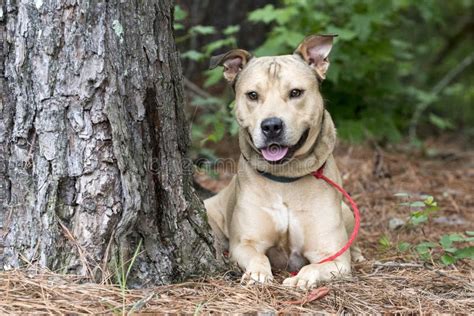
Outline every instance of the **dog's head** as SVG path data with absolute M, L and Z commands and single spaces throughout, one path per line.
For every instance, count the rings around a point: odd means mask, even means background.
M 256 58 L 246 51 L 241 49 L 236 49 L 222 55 L 214 57 L 211 61 L 211 67 L 219 65 L 224 66 L 224 76 L 234 87 L 236 95 L 236 118 L 241 128 L 249 134 L 249 139 L 253 148 L 262 155 L 267 162 L 274 163 L 282 163 L 292 158 L 296 158 L 310 150 L 318 135 L 324 110 L 323 102 L 318 83 L 324 79 L 329 65 L 328 56 L 331 50 L 334 36 L 313 35 L 308 37 L 298 46 L 293 55 L 288 55 Z

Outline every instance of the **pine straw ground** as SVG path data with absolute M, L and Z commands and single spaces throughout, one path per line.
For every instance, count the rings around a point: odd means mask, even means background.
M 436 262 L 421 262 L 413 253 L 399 253 L 394 246 L 382 251 L 379 244 L 380 237 L 386 235 L 394 245 L 401 241 L 413 243 L 427 240 L 436 241 L 441 234 L 473 230 L 473 189 L 474 164 L 473 153 L 456 147 L 438 146 L 431 144 L 430 155 L 405 151 L 401 149 L 372 149 L 368 146 L 363 147 L 339 146 L 336 154 L 339 166 L 343 173 L 345 186 L 359 204 L 362 214 L 362 225 L 358 240 L 367 258 L 366 262 L 354 264 L 353 277 L 321 284 L 318 290 L 309 292 L 286 288 L 277 284 L 262 286 L 243 286 L 239 284 L 239 274 L 234 271 L 219 277 L 199 279 L 184 283 L 139 290 L 127 290 L 123 293 L 118 286 L 89 283 L 78 276 L 65 276 L 33 269 L 0 273 L 0 314 L 45 313 L 57 314 L 100 313 L 201 313 L 220 312 L 243 313 L 257 312 L 280 313 L 306 312 L 349 313 L 474 313 L 474 290 L 472 261 L 459 262 L 456 266 L 444 266 Z M 434 196 L 441 207 L 432 220 L 421 228 L 404 228 L 394 231 L 388 230 L 388 220 L 393 217 L 405 219 L 410 211 L 399 205 L 400 199 L 393 195 L 398 192 L 408 192 L 415 195 L 430 194 Z M 230 178 L 222 173 L 222 181 L 198 176 L 198 180 L 208 187 L 219 188 Z M 280 273 L 275 280 L 280 283 L 286 275 Z

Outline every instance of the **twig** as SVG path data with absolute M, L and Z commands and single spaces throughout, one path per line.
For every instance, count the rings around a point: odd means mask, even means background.
M 112 243 L 114 239 L 115 231 L 115 229 L 114 229 L 111 234 L 109 241 L 106 248 L 102 266 L 102 283 L 105 284 L 110 277 L 110 274 L 112 274 L 108 271 L 107 266 L 109 260 L 109 256 Z M 107 277 L 106 275 L 107 273 Z
M 212 95 L 205 91 L 185 77 L 184 76 L 184 80 L 183 80 L 185 87 L 189 89 L 190 91 L 196 95 L 206 99 L 212 97 Z
M 76 248 L 78 252 L 79 256 L 80 259 L 87 271 L 91 280 L 95 279 L 94 278 L 94 274 L 89 264 L 86 256 L 86 252 L 77 241 L 74 236 L 68 228 L 63 224 L 62 220 L 57 217 L 57 220 L 59 224 L 63 230 L 65 234 L 65 236 Z
M 381 267 L 400 268 L 423 268 L 424 266 L 423 264 L 411 263 L 407 263 L 389 262 L 382 263 L 380 262 L 374 262 L 373 265 L 375 267 Z

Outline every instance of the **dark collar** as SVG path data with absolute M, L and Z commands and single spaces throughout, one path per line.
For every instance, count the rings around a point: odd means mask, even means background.
M 288 177 L 278 176 L 265 172 L 258 170 L 257 171 L 258 173 L 263 176 L 270 180 L 282 183 L 292 183 L 304 177 Z
M 256 171 L 261 175 L 266 178 L 276 182 L 283 183 L 291 183 L 296 181 L 304 177 L 305 176 L 297 177 L 291 177 L 277 176 L 257 169 Z M 248 161 L 248 159 L 242 153 L 242 156 L 247 163 Z

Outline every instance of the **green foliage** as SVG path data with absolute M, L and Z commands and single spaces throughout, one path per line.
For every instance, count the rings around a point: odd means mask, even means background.
M 429 113 L 429 116 L 428 116 L 430 123 L 431 123 L 435 126 L 441 130 L 452 129 L 454 129 L 454 125 L 453 124 L 449 119 L 445 118 L 443 118 L 433 113 Z
M 430 215 L 434 212 L 439 210 L 437 203 L 432 196 L 428 195 L 424 195 L 421 200 L 412 202 L 407 204 L 402 202 L 402 205 L 407 205 L 411 208 L 410 218 L 410 222 L 414 225 L 418 225 L 427 222 Z
M 474 8 L 474 1 L 417 1 L 395 0 L 382 1 L 372 0 L 322 0 L 318 1 L 300 0 L 281 0 L 277 5 L 269 4 L 248 13 L 248 22 L 266 24 L 271 28 L 263 44 L 253 50 L 255 56 L 290 54 L 304 37 L 311 34 L 338 34 L 330 57 L 331 63 L 327 78 L 321 87 L 328 108 L 336 122 L 339 136 L 352 142 L 360 142 L 368 138 L 378 141 L 397 142 L 410 132 L 414 144 L 419 143 L 416 132 L 419 126 L 441 131 L 454 130 L 463 125 L 468 135 L 474 136 L 474 109 L 471 105 L 474 98 L 474 85 L 468 84 L 473 80 L 472 64 L 467 64 L 452 76 L 452 71 L 470 56 L 474 59 L 468 33 L 461 33 Z M 216 40 L 211 41 L 200 49 L 184 52 L 181 57 L 198 62 L 207 62 L 210 56 L 228 49 L 237 47 L 236 34 L 240 30 L 238 25 L 230 25 L 221 32 L 210 26 L 197 25 L 186 30 L 186 35 L 176 38 L 178 42 L 188 40 L 195 36 L 218 36 Z M 220 141 L 222 123 L 226 132 L 229 126 L 224 114 L 231 115 L 230 111 L 219 112 L 214 104 L 206 109 L 206 113 L 219 113 L 215 119 L 221 122 L 216 123 L 207 118 L 208 125 L 200 127 L 204 120 L 197 119 L 193 127 L 199 127 L 202 131 L 194 133 L 206 140 L 211 132 L 210 140 Z M 222 80 L 222 68 L 205 71 L 204 88 L 212 87 Z M 183 29 L 181 22 L 187 15 L 178 5 L 175 10 L 175 28 Z M 229 93 L 219 96 L 221 107 L 230 102 Z
M 214 142 L 219 142 L 225 136 L 226 132 L 235 135 L 238 131 L 238 127 L 231 112 L 231 101 L 226 95 L 218 97 L 208 97 L 196 96 L 191 100 L 192 105 L 201 110 L 203 114 L 192 118 L 192 136 L 193 140 L 199 140 L 200 148 L 205 143 L 209 141 Z M 181 22 L 188 16 L 178 5 L 175 8 L 175 29 L 184 30 L 185 34 L 176 39 L 177 43 L 187 41 L 197 36 L 206 36 L 220 34 L 221 38 L 210 42 L 199 50 L 189 50 L 181 53 L 181 58 L 199 62 L 208 61 L 212 55 L 222 48 L 237 48 L 237 40 L 235 36 L 240 30 L 240 26 L 236 25 L 229 25 L 219 33 L 213 26 L 197 25 L 191 27 L 186 30 Z M 206 79 L 203 85 L 206 88 L 212 86 L 221 81 L 222 77 L 222 68 L 211 69 L 204 72 Z M 204 149 L 200 149 L 200 153 L 208 156 L 212 156 L 212 152 Z
M 401 252 L 405 252 L 407 251 L 411 248 L 411 244 L 407 242 L 400 242 L 397 247 L 399 249 L 397 250 Z
M 200 140 L 200 144 L 201 146 L 208 141 L 215 142 L 219 142 L 224 137 L 226 132 L 232 135 L 236 135 L 238 131 L 238 125 L 232 114 L 232 102 L 226 107 L 224 102 L 221 98 L 205 98 L 197 97 L 192 100 L 192 104 L 197 108 L 202 108 L 206 110 L 212 109 L 212 111 L 204 111 L 204 113 L 200 115 L 196 122 L 193 122 L 192 127 L 192 138 L 196 140 Z M 202 150 L 200 154 L 205 154 Z M 209 156 L 209 151 L 206 156 Z
M 474 247 L 470 245 L 474 241 L 474 237 L 467 237 L 458 233 L 441 235 L 438 242 L 423 242 L 416 245 L 414 249 L 421 259 L 427 261 L 433 260 L 433 253 L 436 253 L 439 261 L 445 265 L 455 264 L 458 260 L 465 259 L 474 260 Z
M 265 42 L 253 52 L 258 56 L 285 54 L 291 53 L 299 42 L 308 34 L 338 34 L 331 58 L 331 65 L 327 79 L 322 88 L 328 107 L 336 121 L 341 137 L 356 142 L 367 138 L 397 142 L 407 130 L 409 122 L 417 107 L 426 108 L 431 105 L 432 112 L 424 112 L 420 119 L 442 130 L 454 128 L 451 118 L 443 118 L 441 113 L 445 114 L 444 104 L 449 100 L 462 98 L 468 88 L 472 97 L 473 89 L 467 80 L 447 86 L 445 92 L 433 91 L 433 85 L 444 76 L 459 59 L 455 52 L 445 58 L 438 64 L 433 64 L 433 57 L 442 50 L 447 40 L 441 36 L 440 29 L 448 34 L 452 33 L 452 24 L 459 19 L 459 15 L 473 9 L 473 3 L 468 1 L 457 2 L 425 1 L 418 2 L 408 1 L 378 1 L 374 0 L 356 1 L 330 0 L 316 1 L 282 0 L 280 8 L 269 4 L 248 14 L 248 20 L 257 23 L 271 24 L 272 28 Z M 469 109 L 469 102 L 461 102 L 459 106 Z M 413 129 L 417 127 L 419 120 L 412 120 Z M 461 46 L 467 52 L 468 40 Z M 469 121 L 474 121 L 472 114 Z
M 216 31 L 214 27 L 212 26 L 207 26 L 197 25 L 195 26 L 194 26 L 189 29 L 189 33 L 192 34 L 208 35 L 215 34 Z
M 184 20 L 187 16 L 188 15 L 186 11 L 185 11 L 178 5 L 177 4 L 174 8 L 174 20 L 175 18 L 174 29 L 176 30 L 180 30 L 184 29 L 184 25 L 181 23 L 180 22 Z
M 391 248 L 392 244 L 388 236 L 387 235 L 383 235 L 379 240 L 379 245 L 382 250 L 389 250 L 387 249 Z
M 453 233 L 441 235 L 437 241 L 426 241 L 413 245 L 407 242 L 399 242 L 396 249 L 400 252 L 413 251 L 419 258 L 425 261 L 430 261 L 437 260 L 445 265 L 455 264 L 458 260 L 465 259 L 474 260 L 474 248 L 472 244 L 474 241 L 474 231 L 466 231 L 465 234 L 457 233 Z M 415 227 L 419 227 L 425 225 L 433 214 L 439 209 L 438 204 L 432 196 L 428 195 L 422 195 L 421 199 L 417 199 L 413 201 L 400 203 L 400 205 L 405 206 L 409 208 L 409 224 Z M 387 250 L 391 248 L 392 244 L 388 236 L 384 235 L 379 242 L 383 249 Z M 394 195 L 400 198 L 411 199 L 411 195 L 407 193 L 397 193 Z

